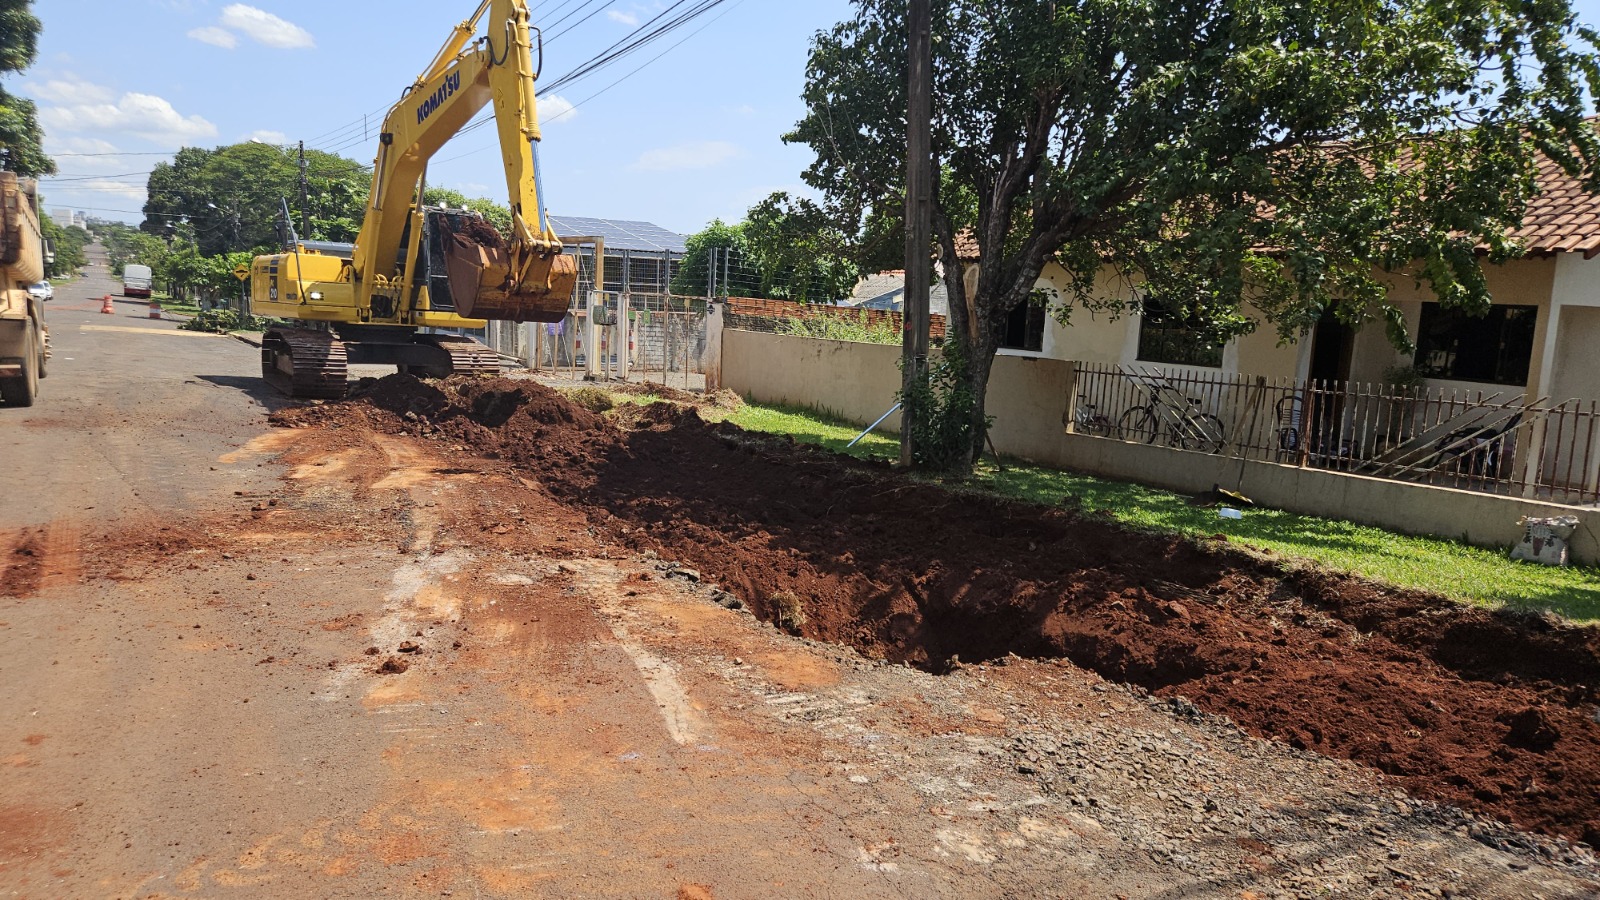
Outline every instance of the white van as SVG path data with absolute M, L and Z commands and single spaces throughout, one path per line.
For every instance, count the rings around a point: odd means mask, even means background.
M 123 296 L 128 297 L 150 298 L 152 290 L 152 271 L 149 266 L 136 264 L 129 264 L 124 267 L 123 280 Z

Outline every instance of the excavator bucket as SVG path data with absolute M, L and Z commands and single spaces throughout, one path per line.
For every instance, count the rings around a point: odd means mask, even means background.
M 444 242 L 446 270 L 457 313 L 463 317 L 498 321 L 551 323 L 563 320 L 567 314 L 577 278 L 577 259 L 562 254 L 514 253 L 499 234 L 486 223 L 473 221 L 468 227 L 447 236 Z

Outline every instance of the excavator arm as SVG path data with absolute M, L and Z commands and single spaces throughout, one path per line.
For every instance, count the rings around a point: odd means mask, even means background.
M 351 262 L 357 306 L 368 311 L 380 297 L 388 307 L 403 307 L 418 297 L 418 244 L 422 231 L 422 197 L 428 161 L 484 108 L 492 104 L 512 215 L 512 234 L 501 236 L 486 224 L 446 236 L 445 247 L 450 287 L 457 311 L 465 317 L 517 321 L 558 321 L 565 316 L 576 277 L 576 261 L 562 255 L 562 243 L 550 226 L 543 202 L 538 160 L 539 129 L 533 57 L 533 29 L 525 0 L 483 0 L 474 15 L 457 26 L 435 59 L 385 118 L 374 168 L 371 195 Z M 474 39 L 481 21 L 487 20 L 486 35 Z

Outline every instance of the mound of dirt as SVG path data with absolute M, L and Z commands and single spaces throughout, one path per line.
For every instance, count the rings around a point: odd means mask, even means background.
M 1445 600 L 1317 571 L 1288 571 L 1224 545 L 1125 531 L 1105 519 L 941 488 L 807 446 L 704 423 L 693 408 L 663 403 L 629 413 L 624 430 L 535 384 L 492 379 L 444 385 L 451 404 L 420 423 L 360 401 L 317 408 L 326 424 L 362 423 L 459 442 L 531 470 L 553 495 L 586 512 L 597 530 L 624 544 L 684 561 L 725 585 L 768 620 L 783 618 L 808 637 L 853 645 L 872 655 L 944 672 L 953 656 L 967 663 L 1015 654 L 1060 659 L 1230 717 L 1249 732 L 1323 754 L 1356 760 L 1398 777 L 1411 791 L 1563 837 L 1600 845 L 1600 723 L 1594 719 L 1600 670 L 1600 633 L 1535 617 L 1465 609 Z

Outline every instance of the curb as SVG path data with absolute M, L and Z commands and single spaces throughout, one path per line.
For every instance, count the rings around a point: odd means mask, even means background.
M 228 336 L 236 339 L 253 347 L 259 348 L 262 346 L 261 342 L 261 338 L 254 333 L 240 332 L 228 332 Z

